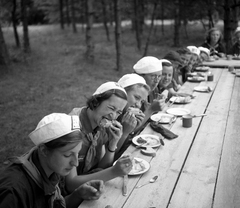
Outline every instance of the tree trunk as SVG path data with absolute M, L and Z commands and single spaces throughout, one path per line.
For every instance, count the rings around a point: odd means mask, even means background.
M 70 22 L 72 21 L 70 21 L 69 8 L 69 1 L 67 0 L 65 0 L 66 6 L 66 14 L 67 24 L 68 28 L 70 26 Z
M 18 33 L 17 28 L 16 12 L 17 3 L 16 0 L 13 0 L 13 7 L 11 16 L 13 27 L 14 34 L 16 45 L 19 49 L 20 46 L 20 42 Z
M 161 26 L 161 30 L 163 37 L 164 35 L 164 1 L 162 0 L 161 3 L 161 24 L 162 22 Z
M 179 8 L 180 10 L 180 0 L 175 0 L 175 4 L 174 19 L 175 20 L 174 27 L 174 45 L 175 47 L 179 47 L 180 45 L 180 27 L 181 23 L 180 17 L 179 13 L 180 14 Z
M 60 17 L 60 21 L 61 29 L 64 29 L 64 20 L 63 5 L 63 0 L 59 0 L 59 7 Z
M 76 23 L 75 18 L 75 7 L 74 0 L 71 0 L 71 14 L 72 12 L 71 16 L 72 22 L 73 33 L 77 33 Z
M 26 7 L 26 0 L 21 0 L 21 14 L 22 18 L 23 30 L 23 51 L 26 53 L 30 52 L 30 43 L 29 39 L 28 26 L 28 13 Z
M 122 40 L 121 25 L 121 21 L 120 4 L 120 0 L 114 0 L 114 5 L 115 23 L 115 35 L 116 51 L 117 67 L 117 71 L 122 71 L 123 66 L 122 65 Z
M 139 0 L 134 0 L 134 9 L 135 19 L 134 17 L 135 21 L 135 29 L 136 35 L 137 47 L 140 52 L 141 48 L 141 39 L 140 26 L 140 22 L 139 7 Z
M 229 1 L 230 0 L 225 0 L 224 5 L 224 40 L 226 44 L 226 51 L 229 52 L 232 47 L 232 34 L 233 34 L 235 29 L 237 28 L 238 24 L 237 10 L 239 5 L 234 1 L 233 0 Z
M 7 66 L 9 63 L 9 59 L 10 61 L 8 51 L 6 46 L 2 31 L 1 24 L 0 27 L 0 65 Z
M 148 50 L 148 46 L 150 41 L 151 34 L 153 29 L 155 16 L 157 9 L 158 4 L 158 0 L 156 0 L 154 3 L 153 13 L 152 14 L 151 20 L 151 24 L 147 39 L 145 48 L 144 52 L 143 57 L 147 55 Z
M 86 55 L 86 59 L 91 62 L 92 61 L 94 60 L 94 43 L 92 34 L 93 16 L 93 0 L 87 0 L 86 3 L 86 42 L 87 46 Z
M 106 5 L 105 0 L 101 0 L 102 4 L 103 18 L 104 27 L 106 32 L 107 40 L 110 41 L 109 29 L 108 28 L 107 21 L 108 23 L 107 16 Z

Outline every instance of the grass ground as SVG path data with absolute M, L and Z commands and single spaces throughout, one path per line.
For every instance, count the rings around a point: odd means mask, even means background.
M 84 58 L 85 46 L 85 35 L 83 29 L 79 26 L 77 34 L 73 34 L 70 27 L 62 31 L 58 25 L 47 25 L 45 26 L 33 26 L 29 27 L 31 50 L 30 54 L 24 55 L 20 50 L 15 48 L 13 33 L 11 28 L 4 28 L 4 35 L 6 43 L 13 61 L 9 71 L 0 77 L 0 128 L 1 132 L 0 137 L 0 170 L 4 167 L 7 157 L 14 155 L 19 155 L 30 149 L 33 145 L 27 135 L 34 129 L 41 118 L 46 115 L 53 112 L 61 112 L 68 113 L 74 107 L 85 105 L 86 97 L 90 96 L 99 85 L 106 81 L 117 81 L 123 74 L 132 72 L 132 67 L 143 54 L 136 49 L 135 35 L 128 27 L 124 27 L 123 32 L 123 54 L 124 70 L 118 73 L 115 69 L 116 63 L 113 27 L 111 30 L 111 42 L 107 42 L 104 30 L 100 27 L 94 28 L 95 50 L 95 61 L 90 64 L 86 62 Z M 148 54 L 160 58 L 170 50 L 175 50 L 176 48 L 171 47 L 173 43 L 173 26 L 169 25 L 165 27 L 165 33 L 163 36 L 159 27 L 153 35 Z M 195 45 L 201 44 L 205 33 L 201 25 L 195 24 L 188 27 L 188 39 L 182 30 L 181 40 L 182 46 Z M 22 28 L 18 28 L 20 35 Z

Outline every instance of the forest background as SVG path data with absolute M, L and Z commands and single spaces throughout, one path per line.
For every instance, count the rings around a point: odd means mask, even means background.
M 233 40 L 233 32 L 238 25 L 240 1 L 234 0 L 222 0 L 217 1 L 211 0 L 154 0 L 150 1 L 142 0 L 77 0 L 0 0 L 0 7 L 0 133 L 0 171 L 8 164 L 7 157 L 22 154 L 34 146 L 27 136 L 36 126 L 42 117 L 53 112 L 69 113 L 75 107 L 84 106 L 87 99 L 101 83 L 108 81 L 116 81 L 124 74 L 132 72 L 133 65 L 142 57 L 147 55 L 162 58 L 168 51 L 191 45 L 199 46 L 203 43 L 208 29 L 215 26 L 223 30 L 226 47 L 231 47 Z

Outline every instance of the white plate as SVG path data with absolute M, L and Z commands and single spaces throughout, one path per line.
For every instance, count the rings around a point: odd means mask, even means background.
M 143 147 L 157 147 L 161 145 L 160 142 L 159 137 L 155 135 L 149 134 L 141 134 L 137 136 L 132 139 L 132 141 L 135 145 L 139 146 L 141 145 Z M 142 140 L 146 141 L 146 144 L 144 144 L 140 141 L 144 141 Z
M 187 80 L 191 82 L 198 82 L 205 81 L 205 78 L 200 76 L 196 77 L 188 77 Z
M 191 111 L 187 109 L 183 108 L 170 108 L 169 110 L 168 108 L 166 112 L 173 115 L 177 116 L 181 116 L 186 115 L 191 113 Z
M 142 174 L 146 172 L 150 169 L 150 165 L 146 160 L 139 158 L 136 157 L 132 160 L 134 160 L 133 162 L 133 166 L 132 170 L 127 174 L 129 175 L 138 175 Z
M 177 97 L 174 96 L 170 98 L 170 102 L 173 102 L 177 104 L 186 104 L 191 102 L 191 100 L 190 96 L 188 97 L 179 97 L 181 96 Z
M 150 169 L 150 165 L 146 160 L 136 157 L 134 157 L 133 160 L 133 166 L 131 170 L 128 174 L 129 175 L 138 175 L 142 174 L 146 172 Z M 117 161 L 116 161 L 112 164 L 115 165 Z
M 200 71 L 204 72 L 209 70 L 210 68 L 206 66 L 200 66 L 202 67 L 197 67 L 196 66 L 195 71 Z
M 194 86 L 194 91 L 203 92 L 209 92 L 209 90 L 208 86 L 196 86 L 195 88 Z
M 151 116 L 151 120 L 157 122 L 164 124 L 169 124 L 167 123 L 174 122 L 176 119 L 177 118 L 173 115 L 162 113 L 158 113 L 156 114 L 155 114 Z

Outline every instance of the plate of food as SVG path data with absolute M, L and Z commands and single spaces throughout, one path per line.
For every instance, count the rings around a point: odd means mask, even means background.
M 137 136 L 132 139 L 133 144 L 138 145 L 136 146 L 147 147 L 157 147 L 161 145 L 159 138 L 160 137 L 155 135 L 149 134 L 141 134 Z
M 134 157 L 132 161 L 132 168 L 130 172 L 129 171 L 128 175 L 138 175 L 142 174 L 146 172 L 150 169 L 150 164 L 145 160 L 141 158 L 135 157 Z M 116 161 L 112 164 L 115 165 L 117 161 Z
M 190 114 L 192 112 L 188 109 L 182 108 L 170 108 L 165 111 L 169 114 L 177 116 L 181 116 Z
M 174 96 L 170 98 L 170 102 L 173 102 L 177 104 L 186 104 L 191 102 L 191 97 L 189 96 L 183 97 L 179 96 L 175 97 L 177 96 Z
M 195 88 L 194 86 L 194 91 L 203 92 L 210 92 L 213 90 L 208 86 L 196 86 Z
M 174 115 L 163 113 L 156 113 L 158 114 L 154 114 L 151 116 L 151 120 L 162 124 L 167 124 L 171 122 L 173 122 L 177 119 L 176 118 Z
M 128 174 L 129 175 L 138 175 L 142 174 L 146 172 L 150 169 L 150 164 L 145 160 L 140 158 L 134 157 L 132 161 L 133 165 L 132 169 L 131 170 Z
M 198 82 L 205 81 L 205 78 L 201 76 L 195 76 L 191 77 L 188 77 L 187 80 L 191 82 Z
M 206 72 L 207 71 L 210 69 L 208 66 L 198 66 L 200 67 L 196 67 L 195 70 L 196 71 Z

